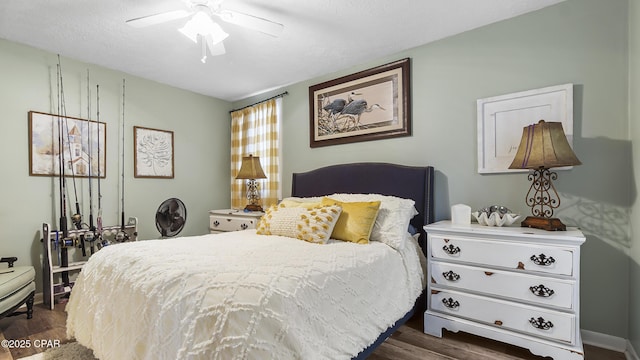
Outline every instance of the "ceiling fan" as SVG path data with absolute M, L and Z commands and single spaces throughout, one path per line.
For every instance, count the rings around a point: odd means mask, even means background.
M 206 52 L 207 46 L 212 56 L 225 54 L 225 49 L 222 42 L 228 35 L 213 19 L 217 18 L 228 23 L 237 25 L 275 37 L 279 36 L 285 28 L 282 24 L 256 16 L 222 8 L 222 0 L 182 0 L 186 5 L 188 9 L 169 11 L 127 20 L 128 25 L 139 28 L 158 24 L 183 18 L 190 17 L 190 19 L 179 31 L 196 43 L 201 42 L 202 50 L 202 62 L 206 62 Z

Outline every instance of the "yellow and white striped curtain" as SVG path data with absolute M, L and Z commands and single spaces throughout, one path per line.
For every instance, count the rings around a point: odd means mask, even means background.
M 235 178 L 240 169 L 243 156 L 253 155 L 259 157 L 261 165 L 267 177 L 266 179 L 255 179 L 259 184 L 259 188 L 262 207 L 266 209 L 269 205 L 276 204 L 281 197 L 280 150 L 280 120 L 281 98 L 266 101 L 259 104 L 238 110 L 231 113 L 231 205 L 232 209 L 242 209 L 247 205 L 246 192 L 246 180 L 236 180 Z

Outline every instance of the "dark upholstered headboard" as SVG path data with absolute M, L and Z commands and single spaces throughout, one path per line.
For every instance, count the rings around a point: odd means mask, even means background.
M 420 232 L 420 244 L 425 251 L 426 235 L 422 226 L 434 222 L 433 204 L 434 168 L 430 166 L 420 167 L 408 166 L 385 163 L 354 163 L 329 166 L 302 173 L 293 173 L 291 197 L 307 197 L 329 195 L 335 193 L 361 193 L 365 194 L 372 193 L 411 199 L 415 200 L 415 206 L 419 213 L 411 220 L 411 224 Z

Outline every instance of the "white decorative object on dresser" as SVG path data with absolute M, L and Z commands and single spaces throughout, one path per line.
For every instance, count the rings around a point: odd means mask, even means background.
M 450 221 L 441 221 L 424 227 L 427 233 L 428 286 L 427 291 L 427 309 L 424 315 L 424 333 L 442 338 L 442 328 L 455 332 L 463 331 L 526 348 L 536 355 L 550 356 L 557 360 L 572 359 L 584 359 L 579 320 L 580 247 L 585 241 L 584 235 L 575 228 L 569 228 L 565 231 L 548 231 L 519 227 L 490 227 L 473 224 L 466 226 L 453 226 Z
M 209 210 L 210 226 L 210 233 L 218 233 L 232 231 L 236 231 L 248 229 L 255 229 L 259 220 L 265 212 L 252 211 L 246 212 L 242 210 L 228 209 L 223 209 L 221 210 Z

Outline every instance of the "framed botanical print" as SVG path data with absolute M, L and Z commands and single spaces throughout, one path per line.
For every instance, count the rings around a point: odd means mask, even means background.
M 174 178 L 174 135 L 172 131 L 161 130 L 144 127 L 134 126 L 134 178 Z

